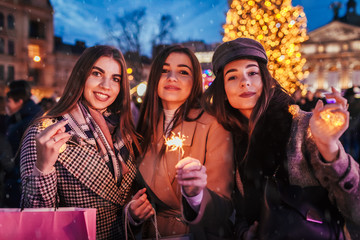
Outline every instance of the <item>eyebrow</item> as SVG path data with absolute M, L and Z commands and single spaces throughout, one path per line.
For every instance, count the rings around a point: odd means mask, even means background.
M 238 70 L 234 68 L 233 69 L 229 69 L 225 74 L 224 76 L 226 76 L 228 73 L 235 72 Z M 255 67 L 259 68 L 259 66 L 255 64 L 248 64 L 245 68 Z
M 185 67 L 189 69 L 191 72 L 192 70 L 188 65 L 184 64 L 179 64 L 178 67 Z M 164 63 L 165 66 L 171 66 L 167 63 Z
M 93 69 L 96 69 L 102 73 L 106 73 L 105 72 L 102 68 L 95 66 L 93 66 Z M 114 74 L 112 75 L 117 76 L 121 78 L 123 76 L 120 74 Z

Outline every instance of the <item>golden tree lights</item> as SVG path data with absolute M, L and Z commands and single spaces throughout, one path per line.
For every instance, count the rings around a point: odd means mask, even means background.
M 291 0 L 233 0 L 227 13 L 226 22 L 223 26 L 224 30 L 224 34 L 223 41 L 225 42 L 241 37 L 245 37 L 255 39 L 262 43 L 266 50 L 269 60 L 268 66 L 271 73 L 287 91 L 292 94 L 297 88 L 304 89 L 299 80 L 303 79 L 304 75 L 302 68 L 306 61 L 302 56 L 300 52 L 301 43 L 308 39 L 306 31 L 306 17 L 302 7 L 298 6 L 294 7 L 291 4 Z

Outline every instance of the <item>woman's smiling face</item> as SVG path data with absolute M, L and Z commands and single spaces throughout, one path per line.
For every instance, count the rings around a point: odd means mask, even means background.
M 260 70 L 257 61 L 248 59 L 238 59 L 240 60 L 235 60 L 225 65 L 224 70 L 224 85 L 227 98 L 229 102 L 232 107 L 238 109 L 245 117 L 250 118 L 251 113 L 257 102 L 262 92 L 263 85 Z
M 186 100 L 189 96 L 192 89 L 193 83 L 193 67 L 190 58 L 186 54 L 182 53 L 172 52 L 167 58 L 164 63 L 161 76 L 158 85 L 158 94 L 160 98 L 165 109 L 176 109 L 180 107 Z
M 93 67 L 89 76 L 86 81 L 83 95 L 86 102 L 90 107 L 99 111 L 103 112 L 115 101 L 117 97 L 120 92 L 121 75 L 122 67 L 117 61 L 110 57 L 106 57 L 102 56 L 95 63 Z

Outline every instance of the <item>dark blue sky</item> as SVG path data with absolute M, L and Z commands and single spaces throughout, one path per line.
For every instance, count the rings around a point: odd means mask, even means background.
M 116 16 L 121 16 L 126 12 L 142 7 L 146 8 L 146 21 L 141 38 L 143 54 L 149 55 L 150 52 L 149 41 L 157 30 L 157 24 L 162 14 L 172 14 L 177 26 L 173 35 L 180 42 L 190 40 L 203 40 L 207 43 L 221 42 L 222 25 L 225 23 L 225 19 L 228 8 L 227 0 L 130 0 L 74 0 L 70 1 L 60 0 L 50 0 L 55 11 L 54 19 L 55 23 L 55 35 L 63 37 L 64 42 L 72 44 L 77 40 L 85 41 L 87 46 L 91 46 L 95 44 L 111 44 L 105 25 L 105 21 Z M 332 20 L 333 14 L 330 4 L 335 0 L 292 0 L 292 6 L 302 5 L 308 20 L 308 30 L 311 31 L 324 25 Z M 340 12 L 340 17 L 345 13 L 347 0 L 338 0 L 343 6 Z M 360 2 L 357 7 L 357 12 L 360 13 Z

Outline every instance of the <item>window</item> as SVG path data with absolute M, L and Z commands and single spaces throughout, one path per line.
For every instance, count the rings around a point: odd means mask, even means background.
M 3 38 L 0 38 L 0 54 L 4 54 L 4 49 L 5 45 L 4 47 L 5 43 L 5 42 Z
M 40 46 L 38 45 L 33 44 L 29 44 L 28 47 L 28 57 L 35 60 L 35 58 L 39 58 L 40 56 Z
M 316 45 L 312 44 L 313 45 L 306 45 L 302 46 L 302 49 L 303 53 L 308 54 L 312 54 L 316 53 Z
M 12 56 L 16 55 L 15 54 L 15 50 L 14 41 L 10 40 L 8 40 L 8 54 Z
M 356 50 L 360 50 L 360 41 L 358 40 L 356 41 L 351 42 L 351 45 L 352 49 Z
M 14 66 L 8 66 L 8 70 L 7 81 L 9 82 L 14 80 L 14 72 L 15 74 Z
M 1 31 L 4 27 L 4 17 L 3 13 L 0 12 L 0 29 Z
M 329 53 L 337 53 L 341 51 L 341 46 L 337 44 L 328 44 L 326 47 L 326 52 Z
M 0 81 L 4 81 L 5 79 L 4 65 L 0 65 Z
M 11 15 L 8 15 L 7 19 L 7 23 L 8 29 L 15 29 L 15 21 L 13 15 L 9 14 Z
M 45 24 L 39 21 L 31 20 L 29 26 L 29 36 L 30 38 L 45 39 Z

